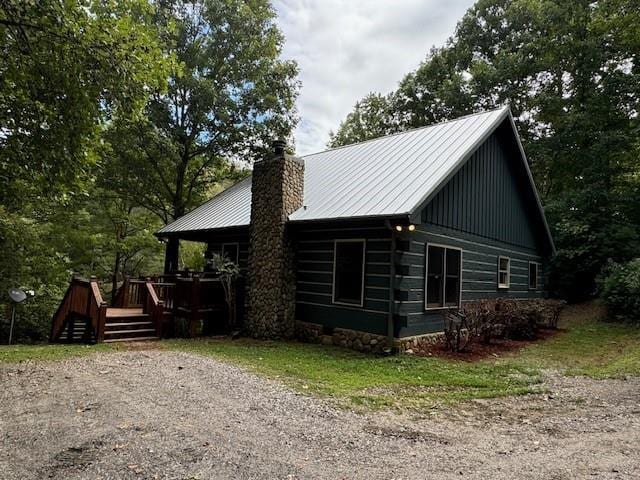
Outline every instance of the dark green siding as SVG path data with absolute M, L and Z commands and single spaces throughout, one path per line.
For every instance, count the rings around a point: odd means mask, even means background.
M 513 245 L 535 249 L 544 242 L 545 231 L 541 226 L 536 204 L 531 195 L 528 180 L 524 173 L 518 157 L 501 139 L 501 133 L 494 133 L 478 149 L 469 160 L 452 178 L 431 201 L 422 212 L 422 223 L 440 226 Z
M 498 130 L 481 146 L 421 212 L 422 223 L 412 232 L 405 231 L 400 236 L 396 256 L 398 275 L 396 279 L 396 334 L 401 337 L 443 330 L 442 312 L 425 310 L 425 253 L 428 242 L 462 249 L 462 303 L 485 298 L 506 298 L 523 299 L 543 297 L 545 288 L 545 254 L 542 248 L 546 241 L 545 232 L 523 170 L 518 156 Z M 498 289 L 498 256 L 511 258 L 510 289 Z M 533 291 L 528 289 L 528 276 L 529 260 L 541 264 L 539 288 Z
M 239 246 L 239 265 L 242 271 L 246 271 L 248 264 L 248 252 L 249 246 L 248 233 L 248 229 L 241 232 L 230 234 L 216 234 L 211 236 L 207 244 L 206 258 L 211 258 L 211 254 L 221 254 L 223 244 L 228 243 L 237 243 Z
M 536 290 L 528 290 L 528 266 L 530 260 L 544 265 L 544 259 L 534 250 L 505 244 L 469 234 L 431 225 L 418 225 L 415 231 L 403 233 L 399 245 L 403 249 L 396 252 L 396 261 L 400 268 L 408 269 L 410 275 L 396 275 L 396 311 L 398 318 L 396 328 L 397 335 L 401 337 L 425 333 L 442 331 L 442 312 L 425 310 L 425 280 L 424 276 L 426 247 L 428 243 L 450 246 L 462 249 L 462 303 L 485 298 L 509 298 L 520 299 L 537 298 L 543 296 L 546 278 L 541 270 L 540 287 Z M 497 264 L 499 255 L 511 258 L 511 274 L 510 289 L 498 289 Z
M 387 330 L 389 291 L 390 249 L 390 231 L 380 222 L 358 222 L 303 226 L 299 226 L 294 234 L 297 247 L 296 255 L 298 269 L 296 299 L 296 316 L 298 320 L 325 325 L 330 328 L 347 328 L 384 335 Z M 364 303 L 362 307 L 340 305 L 332 303 L 333 277 L 334 243 L 336 239 L 365 239 L 365 280 Z

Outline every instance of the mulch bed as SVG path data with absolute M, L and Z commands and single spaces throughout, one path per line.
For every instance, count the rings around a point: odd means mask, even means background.
M 430 354 L 438 357 L 463 361 L 472 363 L 492 357 L 496 358 L 510 352 L 515 351 L 532 344 L 544 341 L 562 333 L 566 332 L 566 329 L 558 329 L 543 328 L 538 331 L 538 338 L 530 340 L 492 339 L 490 344 L 484 344 L 480 342 L 474 341 L 462 352 L 453 352 L 446 349 L 444 344 L 436 346 L 431 350 Z

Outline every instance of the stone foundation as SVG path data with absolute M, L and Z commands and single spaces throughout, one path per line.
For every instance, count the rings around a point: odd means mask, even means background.
M 445 336 L 443 332 L 436 332 L 438 333 L 433 333 L 409 337 L 394 340 L 394 349 L 399 353 L 421 355 L 427 355 L 437 346 L 445 342 Z
M 367 353 L 384 353 L 384 350 L 389 348 L 387 336 L 384 336 L 358 331 L 347 329 L 335 328 L 333 334 L 333 344 L 339 346 Z
M 388 338 L 385 336 L 347 329 L 335 328 L 332 335 L 324 335 L 322 325 L 300 321 L 296 321 L 296 336 L 300 341 L 329 345 L 334 345 L 362 352 L 381 354 L 388 350 Z M 435 346 L 444 341 L 444 333 L 436 333 L 398 339 L 394 339 L 393 351 L 403 354 L 409 354 L 426 355 Z
M 323 329 L 322 325 L 312 323 L 297 321 L 295 323 L 295 335 L 297 339 L 304 342 L 313 343 L 322 343 Z

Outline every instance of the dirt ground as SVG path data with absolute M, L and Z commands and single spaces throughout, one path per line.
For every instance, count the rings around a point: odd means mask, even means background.
M 598 381 L 548 374 L 549 394 L 470 402 L 421 414 L 372 413 L 360 414 L 332 407 L 331 402 L 298 394 L 279 384 L 230 365 L 194 355 L 156 350 L 111 353 L 52 363 L 0 364 L 0 479 L 209 479 L 213 478 L 318 479 L 437 479 L 460 478 L 483 479 L 623 479 L 640 478 L 640 379 Z

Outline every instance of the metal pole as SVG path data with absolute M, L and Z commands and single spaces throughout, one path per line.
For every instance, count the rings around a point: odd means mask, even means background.
M 15 317 L 16 305 L 14 302 L 12 309 L 12 314 L 11 323 L 10 327 L 9 340 L 8 344 L 11 345 L 12 341 L 13 330 L 15 321 Z

